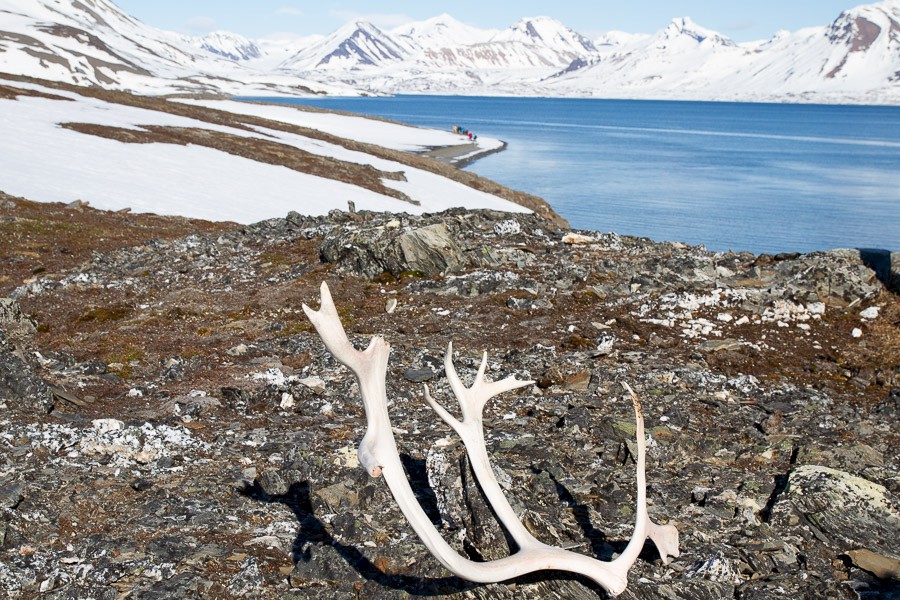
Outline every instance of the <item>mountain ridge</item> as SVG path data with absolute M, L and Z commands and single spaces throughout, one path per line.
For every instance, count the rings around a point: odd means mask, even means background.
M 386 30 L 365 21 L 352 21 L 326 36 L 313 36 L 292 42 L 253 40 L 236 33 L 219 31 L 195 38 L 153 28 L 124 13 L 110 0 L 53 1 L 49 0 L 0 0 L 0 70 L 15 74 L 145 93 L 209 93 L 239 95 L 375 94 L 424 93 L 744 101 L 900 104 L 900 0 L 889 0 L 848 8 L 827 25 L 774 33 L 770 39 L 739 43 L 686 17 L 676 17 L 653 35 L 610 32 L 592 40 L 551 17 L 526 17 L 502 30 L 483 30 L 461 22 L 447 13 Z

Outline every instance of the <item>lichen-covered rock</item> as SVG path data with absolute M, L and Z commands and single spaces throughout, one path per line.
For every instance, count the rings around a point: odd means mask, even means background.
M 27 337 L 33 335 L 36 331 L 36 325 L 33 319 L 23 314 L 17 301 L 10 298 L 0 298 L 0 332 L 5 332 L 8 337 L 13 338 Z
M 797 468 L 789 476 L 784 494 L 775 507 L 774 513 L 779 522 L 789 522 L 792 515 L 799 515 L 809 524 L 814 535 L 840 553 L 860 548 L 865 548 L 888 554 L 898 554 L 897 542 L 900 531 L 900 506 L 894 496 L 884 486 L 846 472 L 820 466 L 805 465 Z
M 32 408 L 40 412 L 47 412 L 53 408 L 53 397 L 51 388 L 46 382 L 35 374 L 31 366 L 18 356 L 2 331 L 0 331 L 0 402 L 7 402 Z
M 446 225 L 440 224 L 434 224 L 407 232 L 400 236 L 398 241 L 403 261 L 400 266 L 405 266 L 409 268 L 402 270 L 419 271 L 427 275 L 433 275 L 455 271 L 463 265 L 462 251 L 452 238 Z
M 436 223 L 419 227 L 403 226 L 398 222 L 376 227 L 363 226 L 352 232 L 342 231 L 335 235 L 327 238 L 319 248 L 324 261 L 337 263 L 344 268 L 370 278 L 386 272 L 396 276 L 409 272 L 424 276 L 431 276 L 458 270 L 466 263 L 460 248 L 453 238 L 446 224 Z

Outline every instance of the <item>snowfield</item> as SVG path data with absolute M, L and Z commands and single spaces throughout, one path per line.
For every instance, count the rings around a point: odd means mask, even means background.
M 336 136 L 408 152 L 422 152 L 432 148 L 463 144 L 469 142 L 465 137 L 451 132 L 424 128 L 355 116 L 341 115 L 332 113 L 301 110 L 294 107 L 233 101 L 178 99 L 179 102 L 219 109 L 234 113 L 250 115 L 316 129 Z M 498 149 L 503 146 L 503 141 L 480 135 L 476 143 L 479 153 Z
M 254 132 L 174 115 L 117 104 L 37 85 L 0 79 L 0 85 L 68 97 L 68 101 L 28 96 L 0 100 L 0 191 L 38 201 L 71 202 L 79 199 L 105 210 L 130 210 L 245 223 L 286 215 L 290 211 L 317 216 L 336 208 L 346 210 L 350 200 L 361 210 L 419 213 L 440 211 L 451 207 L 484 208 L 513 212 L 530 212 L 526 208 L 432 173 L 307 137 L 258 126 Z M 147 125 L 202 129 L 281 143 L 316 155 L 374 167 L 386 172 L 404 172 L 406 181 L 386 179 L 382 183 L 407 195 L 416 204 L 381 194 L 359 186 L 237 156 L 205 146 L 164 143 L 128 143 L 62 128 L 62 123 L 81 123 L 138 130 Z M 348 124 L 340 124 L 343 117 L 329 114 L 326 120 L 333 130 L 362 141 L 391 140 L 406 148 L 420 149 L 440 141 L 460 142 L 452 133 L 427 130 L 353 117 Z M 269 119 L 283 111 L 263 111 Z M 235 109 L 254 105 L 227 103 Z M 420 132 L 422 140 L 417 143 L 414 132 Z M 304 112 L 287 108 L 286 112 Z

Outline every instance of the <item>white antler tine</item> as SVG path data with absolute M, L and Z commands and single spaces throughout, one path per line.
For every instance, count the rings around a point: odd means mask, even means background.
M 452 340 L 448 345 L 444 359 L 445 373 L 452 391 L 460 406 L 462 421 L 465 422 L 472 414 L 471 406 L 469 400 L 468 390 L 461 381 L 452 359 Z
M 319 310 L 315 311 L 303 303 L 303 309 L 307 316 L 313 324 L 329 351 L 341 362 L 356 372 L 363 354 L 371 355 L 381 339 L 377 336 L 373 337 L 365 352 L 360 352 L 353 346 L 340 322 L 339 316 L 327 283 L 323 282 L 320 287 L 321 302 Z
M 473 389 L 477 386 L 482 383 L 486 383 L 485 375 L 487 364 L 488 355 L 487 351 L 483 351 L 482 358 L 480 365 L 475 378 L 472 385 L 469 389 Z
M 462 426 L 460 422 L 454 417 L 442 406 L 435 400 L 431 396 L 428 385 L 424 384 L 424 395 L 425 399 L 435 412 L 449 425 L 450 425 L 458 434 Z
M 649 523 L 647 536 L 652 540 L 658 551 L 661 557 L 663 564 L 667 565 L 670 561 L 669 557 L 673 557 L 677 558 L 680 554 L 679 545 L 679 534 L 677 529 L 671 525 L 661 525 L 651 521 Z

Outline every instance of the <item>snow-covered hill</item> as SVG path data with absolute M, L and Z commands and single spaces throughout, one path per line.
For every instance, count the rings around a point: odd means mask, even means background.
M 829 25 L 775 34 L 770 40 L 739 44 L 684 17 L 676 18 L 654 35 L 610 32 L 593 41 L 549 17 L 526 18 L 503 30 L 483 30 L 462 23 L 446 14 L 386 31 L 364 21 L 352 21 L 329 35 L 284 41 L 253 40 L 228 32 L 217 32 L 197 39 L 151 28 L 120 11 L 111 0 L 0 0 L 0 71 L 145 93 L 212 92 L 248 95 L 394 93 L 429 93 L 872 103 L 900 104 L 900 0 L 886 0 L 845 10 Z
M 467 152 L 477 146 L 449 131 L 428 130 L 395 123 L 284 106 L 218 101 L 171 101 L 0 76 L 0 191 L 38 201 L 61 202 L 86 201 L 96 208 L 165 214 L 248 223 L 285 215 L 292 210 L 312 215 L 347 209 L 349 200 L 359 209 L 412 213 L 437 212 L 455 206 L 527 213 L 528 209 L 501 197 L 511 191 L 467 173 L 407 154 L 438 146 L 462 145 Z M 501 142 L 484 138 L 480 151 L 494 149 Z

